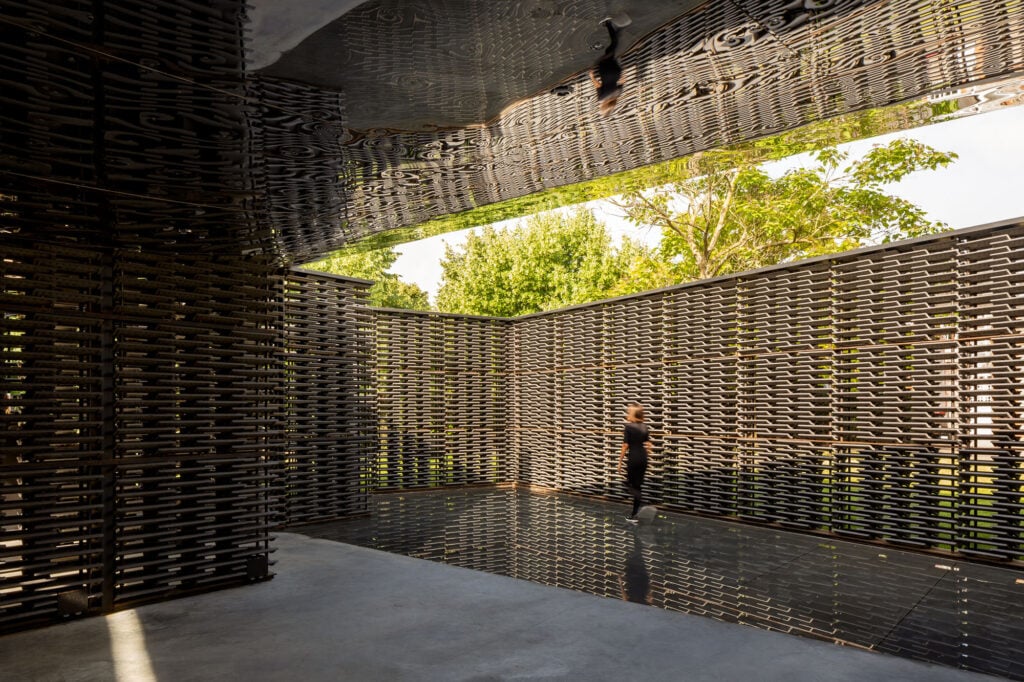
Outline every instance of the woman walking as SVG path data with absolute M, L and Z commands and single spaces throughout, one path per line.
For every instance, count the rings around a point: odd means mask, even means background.
M 619 29 L 611 18 L 606 18 L 600 23 L 606 27 L 610 37 L 610 44 L 601 58 L 590 72 L 590 78 L 597 90 L 599 109 L 602 115 L 609 115 L 616 106 L 623 89 L 620 81 L 622 69 L 616 55 L 619 42 Z
M 645 417 L 643 405 L 633 402 L 628 406 L 622 447 L 617 471 L 621 475 L 625 463 L 627 486 L 633 498 L 632 513 L 625 519 L 631 523 L 638 523 L 637 514 L 641 507 L 642 501 L 642 488 L 652 446 L 649 428 L 644 422 Z

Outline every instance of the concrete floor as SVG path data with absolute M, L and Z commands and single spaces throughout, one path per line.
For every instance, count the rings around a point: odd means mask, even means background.
M 870 652 L 566 590 L 286 532 L 278 537 L 274 579 L 265 583 L 141 607 L 116 614 L 0 637 L 0 677 L 4 682 L 121 680 L 130 682 L 208 680 L 333 680 L 714 680 L 799 681 L 868 680 L 937 682 L 995 678 Z

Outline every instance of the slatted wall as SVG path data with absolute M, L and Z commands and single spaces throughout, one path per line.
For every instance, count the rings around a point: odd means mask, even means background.
M 281 380 L 277 346 L 279 311 L 272 271 L 221 258 L 136 254 L 118 261 L 115 283 L 114 396 L 116 449 L 114 498 L 116 547 L 114 599 L 116 604 L 169 596 L 180 591 L 209 588 L 267 575 L 275 460 L 282 443 L 279 420 Z
M 105 263 L 100 253 L 49 246 L 42 248 L 6 248 L 1 262 L 3 315 L 0 319 L 3 411 L 0 517 L 0 627 L 7 629 L 58 615 L 58 595 L 76 592 L 96 605 L 101 600 L 105 529 L 102 496 L 110 468 L 104 469 L 104 404 L 101 386 L 104 324 L 100 315 L 105 295 L 98 273 Z
M 4 427 L 0 444 L 0 526 L 0 630 L 15 629 L 78 613 L 100 612 L 135 603 L 265 578 L 269 570 L 269 529 L 274 493 L 274 457 L 282 446 L 277 322 L 279 313 L 270 269 L 257 263 L 198 255 L 158 256 L 33 244 L 22 247 L 8 243 L 0 267 L 2 309 L 0 359 Z
M 958 476 L 959 501 L 956 534 L 972 538 L 972 542 L 960 550 L 970 555 L 989 557 L 1020 556 L 1024 535 L 1024 319 L 1024 232 L 1021 227 L 981 235 L 957 244 L 959 325 L 958 368 L 959 401 Z
M 735 351 L 737 341 L 736 280 L 725 280 L 698 288 L 685 288 L 664 294 L 665 310 L 673 312 L 664 315 L 664 396 L 676 404 L 684 399 L 686 410 L 662 410 L 658 416 L 664 429 L 655 442 L 659 450 L 675 452 L 673 458 L 658 458 L 652 468 L 661 470 L 664 486 L 660 493 L 663 500 L 684 509 L 700 509 L 717 514 L 731 513 L 737 485 L 738 443 L 737 362 Z M 623 412 L 621 405 L 614 405 L 612 423 L 619 426 Z M 633 399 L 650 401 L 643 393 Z M 616 430 L 614 442 L 621 438 Z
M 647 406 L 656 449 L 647 477 L 647 495 L 666 507 L 991 559 L 1024 560 L 1024 300 L 1024 224 L 984 228 L 507 321 L 376 310 L 380 448 L 375 486 L 385 489 L 506 481 L 617 499 L 626 498 L 616 467 L 625 405 L 635 399 Z M 456 423 L 471 414 L 478 421 L 467 429 Z M 467 433 L 483 434 L 478 444 L 465 441 Z
M 376 374 L 378 421 L 378 452 L 371 471 L 377 489 L 413 488 L 446 485 L 489 484 L 507 481 L 511 459 L 506 435 L 507 374 L 505 368 L 506 320 L 386 310 L 376 310 Z
M 282 524 L 289 525 L 365 512 L 371 483 L 367 474 L 374 443 L 376 424 L 373 401 L 373 322 L 365 302 L 370 283 L 292 269 L 283 285 L 284 320 L 282 333 L 285 385 L 284 425 L 288 449 L 283 454 L 282 485 L 278 491 Z
M 635 399 L 647 406 L 656 448 L 645 485 L 650 499 L 667 507 L 992 559 L 1024 559 L 1024 224 L 1009 224 L 937 237 L 514 320 L 509 335 L 510 398 L 508 430 L 516 482 L 625 500 L 625 491 L 614 471 L 626 403 Z
M 561 451 L 557 442 L 562 439 L 556 399 L 557 364 L 554 352 L 554 327 L 545 319 L 533 319 L 515 323 L 510 330 L 509 365 L 512 371 L 510 386 L 511 407 L 510 411 L 509 434 L 515 481 L 528 481 L 540 486 L 557 487 L 564 481 L 559 474 L 560 468 L 556 453 Z M 601 450 L 592 446 L 589 452 L 596 453 Z
M 999 560 L 1024 558 L 1024 446 L 1020 437 L 1024 414 L 1024 224 L 1007 224 L 513 320 L 365 309 L 365 283 L 295 270 L 280 278 L 270 266 L 201 255 L 130 255 L 65 246 L 9 243 L 2 266 L 3 331 L 2 549 L 0 627 L 6 629 L 267 576 L 270 527 L 363 512 L 368 490 L 515 482 L 625 500 L 615 471 L 623 408 L 632 399 L 649 406 L 656 448 L 647 486 L 652 499 L 668 507 Z
M 925 547 L 951 548 L 957 536 L 953 521 L 958 494 L 956 352 L 957 319 L 956 290 L 957 242 L 946 239 L 899 251 L 879 252 L 835 265 L 835 354 L 834 361 L 835 499 L 833 526 L 840 532 L 862 537 L 883 539 Z

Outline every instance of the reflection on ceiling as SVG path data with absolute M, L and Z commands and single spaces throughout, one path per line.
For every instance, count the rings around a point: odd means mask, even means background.
M 612 12 L 606 0 L 507 2 L 487 2 L 476 0 L 370 0 L 321 27 L 261 71 L 265 75 L 335 91 L 360 106 L 347 108 L 347 126 L 357 129 L 430 130 L 470 126 L 491 120 L 512 103 L 548 91 L 568 77 L 589 70 L 603 53 L 610 40 L 606 29 L 598 23 Z M 629 11 L 613 13 L 622 23 L 619 52 L 626 52 L 637 40 L 699 5 L 702 0 L 640 0 L 629 3 Z
M 307 38 L 367 0 L 294 0 L 284 3 L 274 0 L 249 0 L 246 13 L 247 25 L 245 40 L 245 68 L 250 71 L 263 69 L 277 62 L 285 52 L 292 50 Z
M 267 255 L 283 263 L 303 262 L 374 233 L 796 127 L 811 121 L 1024 73 L 1024 13 L 1018 0 L 729 0 L 654 2 L 431 0 L 307 0 L 248 8 L 238 0 L 215 0 L 185 7 L 171 0 L 4 1 L 0 12 L 3 135 L 0 139 L 0 236 L 145 249 L 195 249 Z M 587 71 L 608 40 L 598 23 L 607 14 L 628 19 L 621 39 L 625 92 L 615 113 L 601 117 Z

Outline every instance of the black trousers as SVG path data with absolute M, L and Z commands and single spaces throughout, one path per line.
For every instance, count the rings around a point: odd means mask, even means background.
M 604 53 L 606 57 L 614 56 L 617 50 L 619 41 L 618 39 L 619 35 L 618 29 L 611 20 L 604 22 L 604 24 L 610 36 L 610 44 Z
M 642 490 L 644 479 L 648 464 L 647 459 L 629 459 L 627 462 L 627 487 L 633 498 L 633 503 L 632 516 L 636 515 L 641 505 L 642 497 Z

